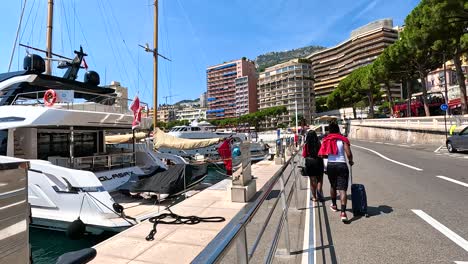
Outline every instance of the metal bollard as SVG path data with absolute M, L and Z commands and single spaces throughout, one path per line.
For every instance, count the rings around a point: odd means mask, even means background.
M 290 242 L 289 229 L 287 213 L 287 207 L 285 191 L 285 187 L 283 178 L 284 177 L 280 177 L 279 181 L 280 185 L 280 197 L 283 210 L 284 214 L 285 229 L 285 241 L 287 254 L 289 255 L 291 251 L 290 248 Z M 285 174 L 281 175 L 283 176 Z

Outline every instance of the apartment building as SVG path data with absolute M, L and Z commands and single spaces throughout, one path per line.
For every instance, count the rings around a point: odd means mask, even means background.
M 163 122 L 168 123 L 168 122 L 176 120 L 176 110 L 174 106 L 172 105 L 159 105 L 158 109 L 157 110 L 157 121 L 159 122 Z M 149 113 L 149 117 L 153 115 L 153 109 L 151 109 Z
M 314 89 L 316 96 L 325 96 L 329 94 L 338 86 L 339 82 L 354 70 L 358 68 L 372 63 L 383 51 L 387 47 L 392 44 L 398 39 L 398 35 L 401 28 L 397 27 L 393 28 L 393 19 L 382 19 L 370 23 L 351 32 L 350 38 L 341 43 L 336 46 L 314 53 L 307 57 L 312 61 L 312 65 L 315 82 L 314 83 Z M 396 98 L 401 98 L 401 85 L 395 84 L 391 87 L 392 96 Z
M 177 110 L 176 113 L 176 119 L 179 120 L 187 120 L 191 122 L 195 120 L 207 119 L 206 118 L 206 108 L 194 107 L 188 107 L 186 108 L 182 108 Z
M 245 58 L 240 59 L 213 66 L 207 68 L 207 103 L 208 101 L 207 120 L 219 119 L 235 117 L 241 114 L 254 112 L 258 109 L 257 104 L 257 99 L 256 86 L 257 80 L 255 66 L 254 62 Z M 237 112 L 238 107 L 237 103 L 241 103 L 239 110 Z
M 203 92 L 200 96 L 199 98 L 200 102 L 200 107 L 202 108 L 206 108 L 207 106 L 207 92 Z
M 291 125 L 295 117 L 295 106 L 297 101 L 297 107 L 298 115 L 302 115 L 306 120 L 310 124 L 312 118 L 315 113 L 315 105 L 312 74 L 312 66 L 309 60 L 305 59 L 294 59 L 287 62 L 276 65 L 265 69 L 265 71 L 259 75 L 258 86 L 258 100 L 259 110 L 275 106 L 285 106 L 288 110 L 288 114 L 282 116 L 277 120 L 267 120 L 266 127 L 271 127 L 280 124 L 286 124 Z

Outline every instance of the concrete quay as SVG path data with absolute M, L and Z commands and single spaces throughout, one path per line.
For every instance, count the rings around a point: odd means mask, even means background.
M 185 216 L 194 215 L 202 217 L 217 216 L 225 217 L 226 221 L 218 223 L 201 223 L 193 225 L 167 225 L 161 224 L 157 226 L 157 232 L 153 241 L 146 241 L 145 239 L 154 225 L 148 221 L 144 221 L 102 242 L 94 247 L 97 251 L 97 257 L 90 263 L 110 263 L 114 264 L 125 263 L 137 264 L 150 263 L 188 263 L 196 257 L 205 247 L 247 203 L 231 203 L 231 179 L 226 179 L 175 205 L 170 208 L 172 212 Z M 252 165 L 252 174 L 256 180 L 257 190 L 261 189 L 270 178 L 280 169 L 282 165 L 275 165 L 273 161 L 266 160 Z M 168 213 L 168 211 L 161 211 L 161 213 Z

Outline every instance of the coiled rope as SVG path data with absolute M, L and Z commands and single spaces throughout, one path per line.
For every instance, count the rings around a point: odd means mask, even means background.
M 164 213 L 154 217 L 148 219 L 149 222 L 153 223 L 153 227 L 152 229 L 146 238 L 147 241 L 153 241 L 154 237 L 157 232 L 157 224 L 171 224 L 178 225 L 183 224 L 192 225 L 197 224 L 201 222 L 224 222 L 226 219 L 223 217 L 208 217 L 188 216 L 184 216 L 178 215 L 174 213 L 168 208 L 169 213 Z M 174 220 L 163 220 L 166 218 L 171 218 Z

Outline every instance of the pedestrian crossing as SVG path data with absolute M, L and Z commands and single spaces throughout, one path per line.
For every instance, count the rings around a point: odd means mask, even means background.
M 468 153 L 450 153 L 447 149 L 445 145 L 441 147 L 436 151 L 435 150 L 436 155 L 441 156 L 449 156 L 455 158 L 464 159 L 468 159 Z

